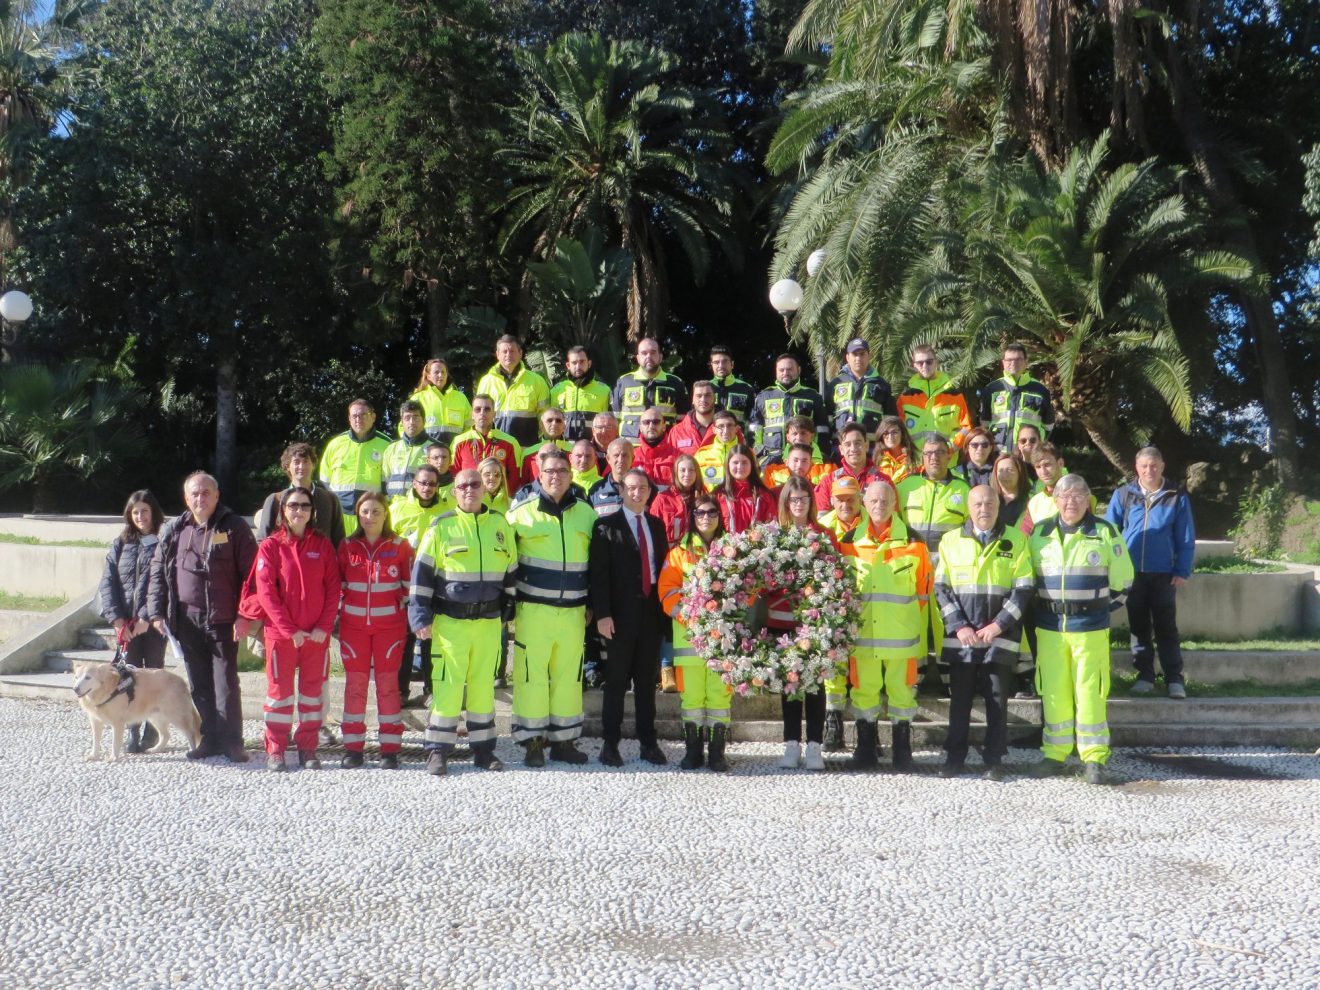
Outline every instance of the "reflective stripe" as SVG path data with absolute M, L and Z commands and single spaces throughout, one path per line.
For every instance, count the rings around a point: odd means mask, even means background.
M 342 722 L 345 727 L 365 723 L 365 709 L 364 711 L 351 713 L 346 710 L 343 715 Z
M 705 708 L 681 708 L 681 718 L 686 721 L 690 721 L 700 723 L 704 721 L 706 712 Z
M 378 722 L 381 727 L 388 725 L 402 725 L 402 715 L 397 713 L 392 715 L 378 715 Z
M 1038 589 L 1041 597 L 1049 600 L 1064 601 L 1095 601 L 1105 596 L 1107 589 L 1060 589 L 1046 587 Z
M 862 721 L 875 722 L 881 710 L 881 704 L 864 709 L 853 707 L 853 712 L 856 719 Z
M 344 590 L 356 592 L 385 592 L 398 590 L 404 586 L 404 582 L 400 580 L 389 582 L 378 582 L 374 583 L 358 582 L 343 582 Z
M 582 728 L 582 713 L 580 712 L 570 717 L 566 716 L 557 718 L 552 716 L 550 720 L 550 728 L 546 738 L 551 742 L 565 742 L 575 740 L 581 736 Z
M 1042 739 L 1044 743 L 1054 745 L 1071 746 L 1074 741 L 1072 734 L 1056 734 L 1048 732 L 1043 732 Z
M 731 713 L 731 709 L 717 709 L 707 708 L 706 711 L 708 718 L 721 719 L 726 719 L 730 717 Z
M 521 580 L 516 583 L 516 589 L 518 593 L 533 596 L 561 598 L 565 600 L 585 600 L 589 595 L 589 590 L 568 590 L 554 589 L 533 585 Z
M 455 572 L 445 571 L 439 573 L 447 583 L 487 583 L 502 584 L 507 572 Z
M 1057 565 L 1042 564 L 1038 573 L 1042 576 L 1050 577 L 1057 576 L 1098 576 L 1109 577 L 1109 566 L 1075 566 L 1069 565 L 1061 567 Z
M 1015 618 L 1020 620 L 1022 616 L 1021 610 L 1014 601 L 1010 599 L 1006 599 L 1002 605 L 1003 610 L 1007 612 Z
M 365 732 L 358 733 L 342 732 L 341 737 L 344 744 L 355 743 L 360 743 L 365 742 L 366 736 Z
M 950 586 L 953 594 L 960 595 L 1007 596 L 1011 591 L 1010 587 L 997 585 L 972 583 L 973 584 L 954 585 Z
M 690 647 L 675 648 L 673 654 L 676 659 L 682 657 L 693 657 L 697 656 L 696 650 L 689 646 Z
M 556 571 L 577 572 L 585 573 L 588 569 L 588 562 L 574 562 L 536 558 L 520 554 L 518 560 L 519 565 L 534 566 Z
M 282 699 L 275 698 L 268 695 L 265 700 L 265 705 L 269 708 L 281 708 L 292 707 L 294 703 L 294 699 L 292 695 Z
M 1075 728 L 1078 733 L 1102 733 L 1107 735 L 1109 731 L 1107 721 L 1105 722 L 1090 724 L 1076 723 Z
M 264 715 L 263 721 L 267 723 L 274 724 L 290 725 L 294 722 L 291 714 L 267 711 Z
M 1073 720 L 1068 720 L 1060 723 L 1046 723 L 1044 726 L 1045 731 L 1054 732 L 1063 732 L 1072 733 L 1075 724 Z
M 314 696 L 304 695 L 300 693 L 297 696 L 297 704 L 307 706 L 320 706 L 323 697 L 319 694 Z
M 908 639 L 860 639 L 856 641 L 856 647 L 866 649 L 891 649 L 914 648 L 918 645 L 919 637 Z
M 1106 732 L 1102 734 L 1086 734 L 1078 733 L 1076 737 L 1077 746 L 1108 746 L 1110 743 L 1110 734 Z
M 898 604 L 909 604 L 917 600 L 915 595 L 900 595 L 888 593 L 874 592 L 865 592 L 859 596 L 863 602 L 868 602 Z
M 891 703 L 889 711 L 891 721 L 911 721 L 917 714 L 917 707 L 902 707 L 896 706 Z
M 494 727 L 482 728 L 473 728 L 469 725 L 468 738 L 471 743 L 477 743 L 491 741 L 496 738 L 496 733 Z

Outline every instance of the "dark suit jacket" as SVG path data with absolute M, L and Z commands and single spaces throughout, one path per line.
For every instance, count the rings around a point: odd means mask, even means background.
M 593 622 L 606 617 L 630 625 L 638 623 L 645 609 L 654 610 L 653 620 L 659 622 L 658 579 L 653 579 L 650 595 L 644 598 L 641 588 L 641 558 L 626 512 L 620 511 L 597 519 L 594 526 L 589 555 L 590 593 Z M 653 573 L 658 575 L 668 548 L 663 522 L 648 513 L 645 517 L 650 532 Z

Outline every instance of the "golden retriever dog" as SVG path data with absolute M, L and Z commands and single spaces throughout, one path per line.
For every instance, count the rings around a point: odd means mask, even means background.
M 175 674 L 159 669 L 122 668 L 106 663 L 84 662 L 74 664 L 74 693 L 89 719 L 92 737 L 92 749 L 87 758 L 93 762 L 102 758 L 101 730 L 108 726 L 112 732 L 111 761 L 117 761 L 123 754 L 123 734 L 126 726 L 148 722 L 156 729 L 159 739 L 150 751 L 157 752 L 168 744 L 171 725 L 177 727 L 195 748 L 200 742 L 201 718 L 193 703 L 186 682 Z

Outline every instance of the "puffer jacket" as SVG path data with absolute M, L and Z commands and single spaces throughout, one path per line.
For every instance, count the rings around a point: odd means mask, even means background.
M 137 619 L 148 620 L 147 600 L 152 560 L 158 541 L 156 534 L 150 534 L 128 542 L 121 536 L 114 539 L 107 555 L 105 567 L 99 587 L 100 614 L 108 622 Z

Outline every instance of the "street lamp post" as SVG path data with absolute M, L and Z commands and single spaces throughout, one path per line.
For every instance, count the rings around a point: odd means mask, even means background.
M 0 296 L 0 341 L 3 345 L 3 361 L 8 362 L 16 351 L 19 327 L 31 316 L 33 310 L 32 301 L 27 294 L 19 290 L 12 290 Z

